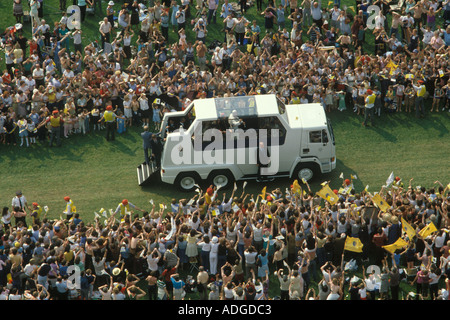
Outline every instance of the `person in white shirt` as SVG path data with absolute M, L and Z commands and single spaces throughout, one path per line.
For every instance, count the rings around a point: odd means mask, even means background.
M 142 127 L 149 126 L 150 126 L 150 109 L 148 99 L 145 93 L 142 93 L 139 98 L 138 100 L 139 102 L 141 114 L 141 120 L 143 123 Z
M 381 30 L 384 29 L 386 18 L 383 14 L 384 13 L 380 10 L 378 15 L 375 18 L 375 29 Z
M 41 20 L 41 24 L 38 28 L 38 32 L 44 36 L 44 42 L 46 46 L 50 46 L 50 39 L 51 35 L 50 30 L 50 26 L 46 23 L 45 19 Z M 64 24 L 66 25 L 65 22 Z
M 158 271 L 158 263 L 161 257 L 161 254 L 157 248 L 154 248 L 152 252 L 146 256 L 147 260 L 148 267 L 150 271 Z M 148 251 L 150 251 L 150 244 L 149 242 Z
M 421 30 L 423 34 L 423 38 L 422 41 L 426 46 L 430 45 L 431 40 L 434 34 L 434 33 L 429 25 L 428 25 L 424 28 L 425 27 L 421 27 Z
M 12 208 L 17 207 L 18 207 L 25 210 L 26 209 L 30 209 L 27 202 L 26 198 L 22 193 L 20 190 L 16 192 L 16 196 L 12 198 L 11 206 Z
M 110 40 L 110 34 L 112 27 L 112 26 L 107 17 L 105 17 L 103 21 L 101 23 L 99 27 L 99 31 L 102 36 L 102 48 L 105 49 L 105 43 L 111 43 Z

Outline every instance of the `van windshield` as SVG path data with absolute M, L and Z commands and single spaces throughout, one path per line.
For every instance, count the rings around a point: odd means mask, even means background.
M 252 96 L 240 96 L 238 97 L 234 97 L 218 98 L 214 99 L 217 115 L 218 118 L 229 117 L 234 110 L 235 115 L 239 117 L 253 116 L 257 116 L 256 99 Z

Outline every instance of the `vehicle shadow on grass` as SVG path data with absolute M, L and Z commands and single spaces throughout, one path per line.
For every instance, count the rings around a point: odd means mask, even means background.
M 330 183 L 331 188 L 339 189 L 342 186 L 338 184 L 344 180 L 339 178 L 340 174 L 343 173 L 345 179 L 352 175 L 357 177 L 358 173 L 354 170 L 346 165 L 341 161 L 337 160 L 336 168 L 333 172 L 325 174 L 320 174 L 308 183 L 313 193 L 318 192 L 322 187 L 321 183 L 326 182 Z M 245 194 L 248 195 L 248 201 L 252 198 L 256 201 L 258 195 L 260 195 L 265 186 L 267 195 L 278 188 L 283 194 L 286 189 L 290 189 L 295 179 L 296 178 L 278 178 L 272 181 L 262 182 L 258 182 L 254 180 L 248 180 L 245 189 Z M 177 187 L 160 181 L 157 176 L 153 176 L 141 187 L 143 192 L 151 194 L 157 193 L 159 196 L 172 198 L 176 197 L 189 199 L 196 195 L 196 191 L 190 192 L 183 192 L 178 190 Z M 229 197 L 233 190 L 233 186 L 220 189 L 218 193 L 218 198 L 222 199 L 224 193 Z M 240 197 L 243 192 L 244 181 L 236 181 L 237 190 L 234 194 L 235 197 Z M 362 181 L 357 178 L 353 182 L 355 189 L 362 190 L 364 186 Z M 203 191 L 210 186 L 206 181 L 199 184 Z M 308 187 L 300 181 L 298 181 L 303 190 L 308 191 Z

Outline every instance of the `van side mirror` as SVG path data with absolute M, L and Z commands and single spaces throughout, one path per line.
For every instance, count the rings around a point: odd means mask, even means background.
M 326 131 L 324 129 L 322 132 L 322 142 L 325 144 L 329 142 L 328 136 Z

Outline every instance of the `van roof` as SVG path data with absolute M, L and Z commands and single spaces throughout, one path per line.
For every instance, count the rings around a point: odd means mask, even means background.
M 233 110 L 236 110 L 239 117 L 253 116 L 257 115 L 259 116 L 278 115 L 279 111 L 276 96 L 272 94 L 266 95 L 255 95 L 245 96 L 199 99 L 194 101 L 195 115 L 197 119 L 206 120 L 214 120 L 223 117 L 229 117 Z
M 286 106 L 286 112 L 289 124 L 290 124 L 291 128 L 303 128 L 309 129 L 322 128 L 327 125 L 327 120 L 325 112 L 322 105 L 318 103 L 312 103 L 310 104 L 294 104 Z

